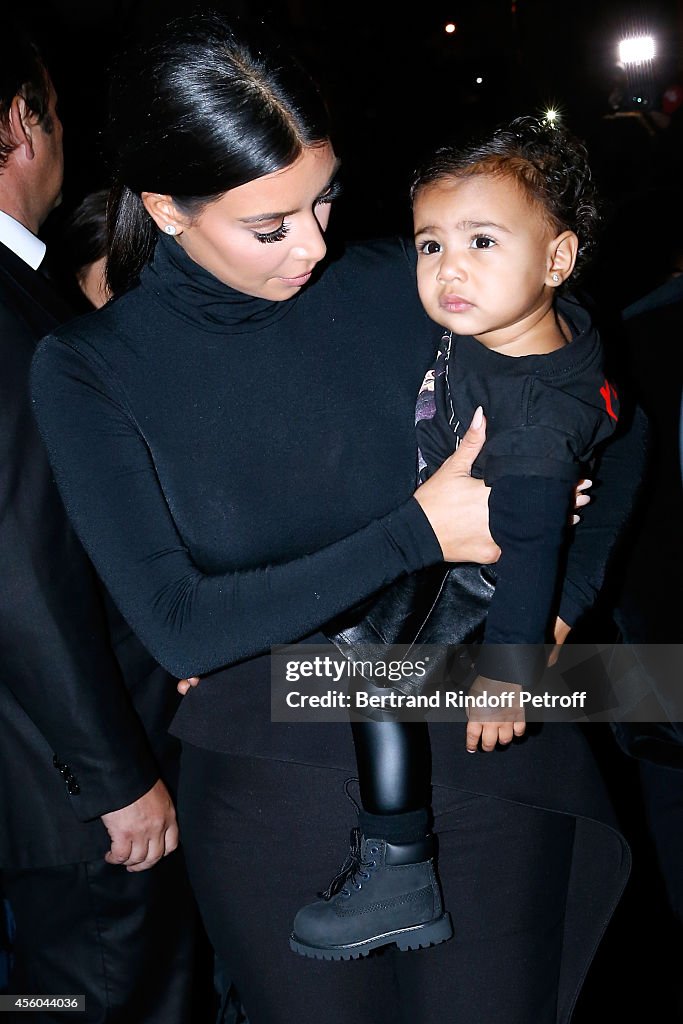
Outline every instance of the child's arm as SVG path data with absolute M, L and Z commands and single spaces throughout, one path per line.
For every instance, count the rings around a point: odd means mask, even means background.
M 503 476 L 493 483 L 489 501 L 491 533 L 503 551 L 497 565 L 497 585 L 487 617 L 483 646 L 477 662 L 479 674 L 469 694 L 518 693 L 535 685 L 545 669 L 545 648 L 552 610 L 556 606 L 562 559 L 574 500 L 574 485 L 567 474 L 565 479 L 533 476 Z M 505 744 L 525 732 L 524 711 L 513 701 L 497 713 L 490 709 L 470 709 L 466 737 L 467 749 L 473 752 L 481 741 L 482 750 L 492 751 L 498 743 Z
M 468 752 L 475 752 L 480 742 L 483 750 L 488 752 L 494 750 L 497 744 L 508 745 L 514 737 L 520 737 L 525 733 L 526 725 L 523 707 L 515 698 L 521 692 L 522 686 L 512 683 L 502 683 L 479 675 L 468 692 L 471 696 L 485 691 L 496 696 L 502 692 L 513 694 L 510 708 L 497 713 L 472 711 L 469 716 L 466 734 L 466 745 Z M 553 634 L 555 645 L 548 660 L 548 666 L 555 664 L 559 655 L 559 650 L 572 629 L 559 616 L 555 622 Z
M 627 534 L 628 523 L 643 476 L 648 436 L 648 421 L 642 410 L 635 405 L 626 412 L 623 401 L 619 428 L 601 450 L 591 473 L 595 480 L 590 503 L 582 514 L 582 521 L 571 533 L 558 616 L 555 622 L 555 644 L 562 643 L 578 620 L 594 603 L 603 585 L 610 565 L 617 560 Z M 491 533 L 504 551 L 497 566 L 503 583 L 502 594 L 508 593 L 513 600 L 515 577 L 527 586 L 530 581 L 519 558 L 522 547 L 515 552 L 514 537 L 505 521 L 505 492 L 511 483 L 502 490 L 495 483 L 492 488 Z M 508 686 L 520 678 L 514 674 L 514 662 L 503 644 L 543 643 L 543 640 L 513 639 L 514 633 L 502 634 L 496 624 L 495 602 L 500 602 L 500 580 L 489 613 L 485 642 L 502 644 L 499 648 L 485 647 L 482 652 L 481 671 L 487 678 L 503 680 Z M 468 750 L 477 730 L 484 750 L 494 749 L 489 743 L 484 745 L 483 723 L 472 722 L 472 729 L 468 736 Z M 537 659 L 529 658 L 528 679 L 543 670 L 540 645 Z M 527 511 L 535 487 L 544 490 L 550 482 L 540 478 L 528 478 L 536 480 L 538 484 L 525 487 Z M 568 520 L 560 503 L 557 508 L 556 527 L 564 532 Z M 498 729 L 499 742 L 509 742 L 510 730 L 507 723 L 505 729 Z M 560 565 L 549 572 L 556 587 Z M 552 607 L 557 595 L 551 595 L 548 608 Z M 562 544 L 560 540 L 557 554 L 561 556 Z M 557 646 L 550 660 L 557 656 Z M 503 478 L 512 481 L 525 478 Z
M 487 616 L 483 646 L 476 665 L 481 675 L 507 683 L 518 683 L 526 687 L 533 686 L 545 668 L 544 645 L 548 639 L 559 597 L 559 583 L 574 499 L 574 483 L 567 473 L 565 478 L 545 476 L 503 476 L 493 482 L 489 500 L 491 533 L 503 552 L 496 566 L 497 584 Z

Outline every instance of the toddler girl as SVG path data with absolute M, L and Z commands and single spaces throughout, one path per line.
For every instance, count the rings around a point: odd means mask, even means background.
M 438 149 L 416 173 L 411 190 L 417 258 L 417 285 L 426 313 L 444 329 L 433 367 L 428 371 L 417 400 L 416 421 L 420 480 L 425 481 L 458 446 L 471 420 L 486 415 L 487 441 L 472 470 L 490 486 L 490 530 L 503 553 L 489 575 L 490 603 L 480 616 L 482 646 L 476 659 L 476 676 L 470 693 L 529 690 L 543 673 L 547 640 L 563 640 L 581 610 L 581 586 L 564 567 L 575 489 L 597 449 L 612 433 L 619 413 L 616 392 L 604 375 L 602 345 L 587 311 L 563 289 L 590 252 L 597 219 L 593 185 L 584 147 L 564 130 L 532 118 L 519 118 L 482 141 L 463 149 L 448 146 Z M 435 866 L 429 807 L 429 739 L 425 722 L 366 721 L 353 723 L 362 805 L 348 860 L 321 900 L 298 911 L 290 942 L 296 953 L 328 959 L 349 959 L 394 942 L 401 950 L 436 944 L 452 935 L 451 919 L 443 907 Z M 489 713 L 470 714 L 466 732 L 466 749 L 491 751 L 525 733 L 524 713 L 511 709 L 498 721 Z M 363 614 L 382 637 L 382 616 L 402 585 L 400 581 Z M 463 625 L 453 620 L 451 637 L 444 633 L 443 643 L 462 643 Z M 332 637 L 344 650 L 342 631 Z

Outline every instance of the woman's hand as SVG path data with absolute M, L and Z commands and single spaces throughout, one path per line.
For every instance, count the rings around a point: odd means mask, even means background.
M 575 501 L 574 506 L 575 512 L 572 518 L 572 525 L 576 525 L 580 521 L 580 517 L 575 513 L 578 509 L 590 503 L 590 495 L 583 493 L 592 486 L 592 480 L 588 479 L 580 480 L 575 489 Z
M 415 496 L 433 528 L 446 562 L 474 562 L 488 564 L 498 561 L 500 550 L 491 537 L 488 524 L 488 498 L 490 490 L 482 481 L 471 477 L 471 468 L 485 441 L 486 427 L 483 411 L 479 406 L 457 451 L 445 461 L 432 477 L 417 489 Z
M 500 556 L 500 549 L 490 535 L 488 520 L 488 501 L 490 490 L 482 481 L 472 478 L 471 469 L 486 440 L 486 419 L 480 406 L 475 412 L 471 423 L 458 448 L 425 483 L 418 487 L 414 495 L 432 526 L 447 562 L 473 562 L 488 564 L 496 562 Z M 581 480 L 576 488 L 574 508 L 578 509 L 590 503 L 590 495 L 582 493 L 592 485 L 591 480 Z M 574 514 L 572 520 L 573 525 L 579 522 L 579 516 Z
M 560 649 L 566 640 L 572 628 L 559 617 L 556 620 L 554 630 L 554 646 L 548 658 L 548 667 L 554 666 L 559 658 Z

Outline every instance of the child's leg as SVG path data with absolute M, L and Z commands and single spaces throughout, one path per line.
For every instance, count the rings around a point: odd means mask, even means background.
M 362 807 L 359 813 L 359 826 L 352 830 L 350 855 L 320 901 L 302 908 L 295 919 L 289 946 L 295 951 L 306 956 L 327 959 L 348 959 L 366 955 L 372 949 L 394 944 L 405 951 L 444 942 L 452 936 L 451 916 L 444 911 L 434 860 L 434 841 L 430 828 L 431 751 L 427 724 L 365 721 L 353 723 Z
M 364 834 L 396 842 L 410 843 L 422 840 L 429 831 L 429 815 L 431 771 L 431 750 L 427 723 L 358 721 L 351 724 L 357 761 L 362 809 L 359 823 Z

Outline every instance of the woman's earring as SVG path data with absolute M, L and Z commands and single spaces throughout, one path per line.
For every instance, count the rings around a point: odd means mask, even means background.
M 556 272 L 553 272 L 551 276 L 552 276 L 552 281 L 555 283 L 559 283 L 560 279 L 560 275 Z
M 168 235 L 176 235 L 178 229 L 172 224 L 166 224 L 164 230 Z

